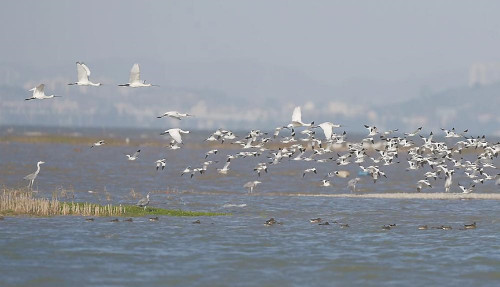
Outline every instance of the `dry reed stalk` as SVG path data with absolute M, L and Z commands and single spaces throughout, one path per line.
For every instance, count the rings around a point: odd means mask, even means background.
M 35 198 L 31 192 L 15 190 L 3 190 L 0 196 L 0 213 L 40 216 L 67 215 L 86 216 L 119 216 L 125 213 L 125 209 L 120 206 L 119 207 L 115 207 L 110 204 L 102 206 L 96 204 L 86 203 L 80 204 L 72 202 L 70 203 L 60 202 L 55 195 L 51 199 L 39 198 Z

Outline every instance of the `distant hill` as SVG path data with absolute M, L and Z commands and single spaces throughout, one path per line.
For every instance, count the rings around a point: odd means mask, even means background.
M 500 84 L 471 88 L 466 87 L 450 89 L 435 94 L 428 90 L 424 93 L 419 92 L 413 82 L 384 83 L 359 79 L 334 87 L 318 82 L 291 68 L 275 67 L 263 64 L 242 62 L 190 63 L 162 63 L 140 60 L 143 79 L 161 86 L 158 88 L 132 89 L 115 86 L 128 80 L 128 72 L 132 64 L 115 58 L 90 64 L 93 79 L 105 84 L 100 87 L 86 87 L 67 86 L 77 76 L 74 65 L 41 69 L 5 64 L 0 69 L 0 125 L 22 124 L 29 125 L 99 127 L 149 127 L 161 129 L 176 126 L 188 128 L 211 129 L 222 127 L 236 129 L 267 129 L 289 123 L 294 105 L 302 105 L 303 121 L 330 121 L 344 125 L 347 131 L 364 132 L 363 124 L 375 124 L 381 129 L 411 130 L 419 126 L 434 130 L 454 127 L 460 130 L 469 128 L 477 133 L 500 134 L 499 117 L 496 112 L 499 105 Z M 46 93 L 64 96 L 53 100 L 24 102 L 24 98 L 31 96 L 27 90 L 42 82 L 46 84 Z M 195 114 L 194 118 L 181 121 L 155 118 L 167 110 L 177 110 Z
M 398 104 L 377 107 L 377 113 L 382 120 L 381 122 L 387 126 L 405 126 L 409 129 L 422 125 L 429 130 L 438 130 L 441 128 L 455 128 L 460 131 L 465 129 L 469 129 L 476 135 L 481 134 L 500 135 L 500 115 L 498 112 L 500 105 L 500 83 L 479 87 L 467 87 L 452 89 L 438 93 L 417 98 Z

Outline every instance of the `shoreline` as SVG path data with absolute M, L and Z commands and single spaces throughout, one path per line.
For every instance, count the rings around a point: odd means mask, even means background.
M 296 194 L 287 194 L 288 196 L 305 197 L 322 197 L 345 198 L 356 198 L 379 199 L 416 199 L 439 200 L 471 200 L 475 199 L 482 200 L 500 200 L 500 193 L 493 193 L 489 194 L 483 193 L 471 193 L 467 194 L 459 193 L 381 193 L 359 194 L 307 194 L 300 193 Z M 272 195 L 281 195 L 275 193 Z
M 496 192 L 488 193 L 471 193 L 467 194 L 461 193 L 406 193 L 402 192 L 394 193 L 357 193 L 353 194 L 349 193 L 341 193 L 337 194 L 327 193 L 294 193 L 272 192 L 255 192 L 251 193 L 241 193 L 241 195 L 252 196 L 262 196 L 266 197 L 273 196 L 304 197 L 320 197 L 343 198 L 381 199 L 405 199 L 448 200 L 471 200 L 475 199 L 480 200 L 500 200 L 500 193 Z M 169 194 L 182 194 L 215 195 L 235 194 L 222 191 L 189 191 L 163 191 Z

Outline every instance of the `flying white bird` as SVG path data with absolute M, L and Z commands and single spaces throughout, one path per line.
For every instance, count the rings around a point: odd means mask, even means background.
M 190 173 L 191 171 L 191 166 L 189 166 L 185 168 L 181 174 L 182 177 L 185 173 Z
M 331 182 L 329 180 L 323 179 L 322 182 L 321 186 L 326 187 L 327 187 L 331 186 Z
M 161 166 L 161 168 L 163 171 L 166 165 L 166 159 L 164 158 L 156 161 L 155 160 L 156 166 L 156 170 L 158 170 Z
M 254 170 L 258 175 L 260 177 L 262 171 L 266 172 L 265 173 L 269 172 L 267 170 L 267 163 L 259 163 L 254 169 Z
M 35 172 L 24 177 L 24 179 L 29 181 L 28 188 L 32 188 L 33 186 L 34 180 L 35 180 L 37 176 L 40 171 L 40 165 L 46 163 L 42 161 L 39 161 L 37 164 L 37 170 Z
M 404 133 L 405 136 L 410 137 L 416 136 L 422 129 L 422 127 L 417 128 L 414 132 L 408 133 Z
M 378 131 L 377 127 L 373 126 L 364 125 L 365 128 L 369 130 L 368 138 L 369 137 L 376 135 L 378 132 Z
M 469 193 L 473 192 L 475 185 L 472 184 L 468 187 L 470 188 L 465 188 L 465 186 L 464 186 L 459 183 L 458 184 L 459 188 L 461 189 L 463 193 Z
M 126 86 L 134 88 L 141 87 L 146 87 L 157 86 L 159 85 L 147 84 L 146 85 L 145 81 L 141 81 L 140 76 L 140 71 L 139 64 L 135 63 L 137 64 L 134 64 L 130 72 L 129 82 L 126 84 L 121 84 L 117 86 Z
M 172 138 L 176 142 L 180 144 L 182 144 L 182 140 L 180 132 L 185 134 L 189 133 L 189 131 L 185 131 L 181 129 L 177 128 L 173 128 L 168 130 L 167 130 L 160 134 L 162 135 L 169 134 Z
M 180 113 L 177 111 L 169 111 L 158 117 L 156 118 L 161 118 L 166 116 L 172 118 L 174 118 L 180 120 L 185 117 L 192 117 L 193 115 L 186 113 Z
M 422 188 L 427 187 L 432 188 L 431 184 L 427 181 L 429 180 L 419 180 L 417 183 L 417 192 L 421 192 Z
M 336 128 L 341 127 L 341 125 L 334 124 L 330 122 L 325 122 L 318 125 L 323 131 L 326 139 L 331 141 L 333 133 L 333 129 Z
M 218 150 L 216 149 L 212 149 L 214 150 L 209 150 L 205 155 L 205 160 L 209 155 L 213 154 L 217 154 Z
M 140 149 L 138 150 L 132 155 L 126 154 L 126 155 L 128 159 L 128 160 L 133 161 L 137 159 L 139 154 L 141 150 Z
M 455 128 L 450 129 L 452 130 L 446 130 L 448 129 L 441 128 L 441 130 L 445 132 L 446 135 L 444 136 L 447 138 L 458 138 L 464 136 L 461 134 L 459 134 L 455 132 Z M 467 133 L 469 131 L 465 129 L 463 133 Z
M 301 110 L 300 106 L 296 106 L 298 107 L 295 107 L 294 111 L 293 111 L 291 123 L 287 126 L 288 128 L 301 127 L 311 127 L 314 123 L 315 122 L 311 122 L 310 124 L 303 123 L 301 117 Z
M 336 176 L 340 178 L 346 178 L 350 176 L 350 172 L 345 170 L 341 170 L 339 171 L 329 172 L 327 176 L 330 177 Z
M 217 170 L 219 174 L 227 174 L 229 170 L 229 168 L 231 157 L 228 157 L 227 161 L 223 167 L 223 168 Z
M 100 146 L 106 144 L 104 140 L 101 140 L 97 142 L 92 145 L 91 148 L 95 147 L 96 146 Z
M 40 100 L 53 98 L 58 97 L 62 97 L 53 95 L 47 96 L 45 95 L 44 90 L 45 85 L 43 84 L 41 84 L 36 87 L 29 90 L 29 91 L 33 91 L 33 94 L 31 98 L 27 98 L 24 100 L 29 100 L 38 99 Z
M 89 77 L 91 73 L 90 70 L 84 63 L 76 62 L 77 70 L 77 78 L 78 78 L 77 82 L 67 84 L 69 85 L 90 86 L 101 86 L 101 83 L 94 83 L 89 80 Z
M 316 168 L 307 168 L 309 169 L 305 169 L 303 172 L 303 177 L 305 177 L 306 173 L 310 173 L 312 172 L 316 174 L 317 174 L 317 172 Z

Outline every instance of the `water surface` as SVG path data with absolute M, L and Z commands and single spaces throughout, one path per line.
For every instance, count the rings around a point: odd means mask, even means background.
M 236 153 L 234 149 L 222 150 L 210 159 L 219 161 L 203 175 L 179 175 L 186 166 L 200 166 L 208 149 L 182 149 L 173 151 L 157 146 L 106 146 L 90 150 L 86 142 L 79 145 L 53 144 L 32 144 L 11 142 L 0 144 L 0 184 L 10 188 L 26 186 L 21 177 L 34 171 L 38 160 L 46 161 L 35 184 L 36 196 L 49 197 L 56 193 L 63 200 L 132 204 L 151 190 L 151 206 L 200 211 L 230 212 L 231 216 L 209 217 L 161 217 L 156 223 L 144 218 L 137 218 L 132 222 L 110 222 L 111 218 L 99 218 L 89 223 L 82 217 L 53 217 L 49 218 L 7 217 L 0 223 L 0 286 L 270 286 L 287 285 L 306 286 L 387 285 L 498 286 L 500 282 L 500 211 L 497 200 L 429 200 L 302 197 L 290 196 L 299 193 L 347 193 L 346 179 L 333 179 L 333 188 L 320 187 L 319 182 L 327 172 L 338 169 L 337 165 L 293 161 L 269 167 L 269 173 L 258 178 L 253 169 L 265 157 L 234 160 L 229 175 L 220 177 L 214 169 L 222 167 L 227 154 Z M 364 176 L 358 187 L 364 193 L 397 192 L 414 192 L 416 182 L 425 171 L 407 172 L 400 166 L 383 167 L 388 176 L 375 183 Z M 258 179 L 263 182 L 251 195 L 242 187 L 245 182 Z M 490 181 L 479 187 L 477 193 L 498 193 L 498 188 Z M 142 149 L 139 161 L 128 162 L 123 153 L 133 153 L 138 148 Z M 167 168 L 156 172 L 154 160 L 167 157 Z M 444 181 L 439 178 L 428 192 L 442 192 Z M 318 167 L 318 174 L 302 176 L 302 170 L 314 166 Z M 331 224 L 324 226 L 309 223 L 309 219 L 319 217 Z M 281 224 L 266 227 L 265 220 L 275 217 Z M 429 227 L 451 224 L 453 230 L 436 230 Z M 464 224 L 477 222 L 477 229 L 461 230 Z M 352 164 L 346 168 L 356 175 L 358 169 Z M 397 224 L 390 230 L 381 229 L 385 224 Z M 428 230 L 417 230 L 418 225 L 429 225 Z M 343 228 L 333 222 L 348 224 L 350 228 Z M 198 218 L 202 224 L 192 224 Z M 131 189 L 137 194 L 134 199 Z

